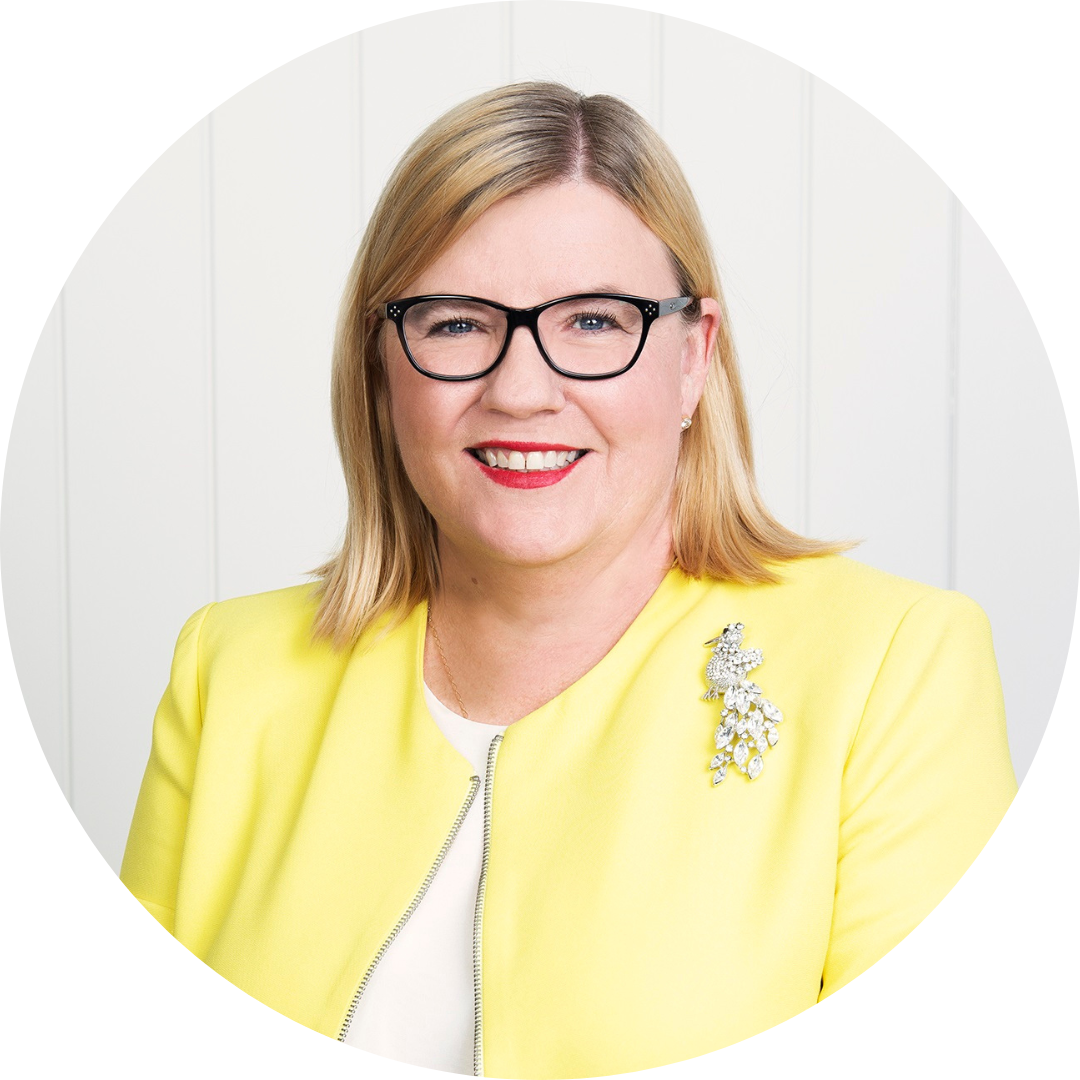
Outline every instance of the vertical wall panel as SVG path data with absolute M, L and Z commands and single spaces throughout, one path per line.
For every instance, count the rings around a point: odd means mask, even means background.
M 822 536 L 867 538 L 853 555 L 884 569 L 939 586 L 947 584 L 949 537 L 950 238 L 947 188 L 910 149 L 863 109 L 825 84 L 814 81 L 810 246 L 810 532 Z
M 71 665 L 73 752 L 73 804 L 82 823 L 112 865 L 117 868 L 149 747 L 152 715 L 167 681 L 172 648 L 183 619 L 208 599 L 207 497 L 207 408 L 205 370 L 203 135 L 201 127 L 190 131 L 157 161 L 124 198 L 89 245 L 64 290 L 70 559 Z
M 612 93 L 625 99 L 655 123 L 659 120 L 662 76 L 660 66 L 662 17 L 648 12 L 606 5 L 552 0 L 544 2 L 523 1 L 512 4 L 512 56 L 511 73 L 513 80 L 550 79 L 563 82 L 584 93 Z
M 509 81 L 510 8 L 520 6 L 508 3 L 486 3 L 431 12 L 382 24 L 362 33 L 362 162 L 364 217 L 365 222 L 398 158 L 423 128 L 456 102 Z
M 662 129 L 694 190 L 712 237 L 739 354 L 754 433 L 758 477 L 766 502 L 782 521 L 795 528 L 802 526 L 802 457 L 799 385 L 802 244 L 801 72 L 790 63 L 737 39 L 682 20 L 664 19 Z
M 0 510 L 0 558 L 3 564 L 3 595 L 10 643 L 23 697 L 50 767 L 68 797 L 70 754 L 67 729 L 66 672 L 65 551 L 62 460 L 63 438 L 60 394 L 62 382 L 62 305 L 59 301 L 51 312 L 29 366 L 13 421 Z
M 273 72 L 235 96 L 213 113 L 214 344 L 219 592 L 225 597 L 296 584 L 334 549 L 344 522 L 344 492 L 329 416 L 329 376 L 333 331 L 338 303 L 359 232 L 358 123 L 358 45 L 355 36 L 338 40 Z
M 1009 717 L 1010 745 L 1018 778 L 1026 774 L 1056 696 L 1070 638 L 1077 586 L 1078 513 L 1076 479 L 1066 420 L 1049 362 L 1025 305 L 1005 267 L 978 226 L 965 212 L 961 217 L 959 418 L 958 427 L 957 588 L 982 603 L 991 620 Z

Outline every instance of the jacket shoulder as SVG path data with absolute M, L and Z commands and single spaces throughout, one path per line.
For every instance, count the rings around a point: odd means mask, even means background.
M 341 655 L 327 642 L 314 636 L 314 625 L 319 603 L 318 586 L 314 582 L 215 602 L 207 609 L 200 633 L 200 653 L 208 671 L 226 665 L 239 665 L 247 669 L 332 660 Z
M 985 634 L 989 624 L 981 608 L 966 595 L 888 573 L 843 555 L 824 555 L 768 564 L 778 580 L 762 584 L 700 583 L 701 610 L 713 627 L 732 621 L 744 621 L 756 634 L 768 626 L 784 641 L 795 639 L 815 653 L 825 652 L 850 653 L 863 656 L 869 664 L 875 654 L 880 660 L 901 625 Z
M 892 574 L 843 555 L 811 556 L 771 567 L 781 577 L 777 589 L 786 594 L 789 602 L 817 610 L 831 617 L 847 616 L 858 621 L 898 623 L 917 605 L 920 614 L 931 615 L 935 613 L 946 618 L 985 618 L 980 607 L 964 594 Z

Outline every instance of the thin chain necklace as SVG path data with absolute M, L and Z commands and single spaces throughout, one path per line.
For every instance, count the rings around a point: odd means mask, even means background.
M 460 715 L 467 720 L 469 717 L 448 663 L 437 631 L 432 618 L 430 604 L 429 605 L 427 615 L 427 624 L 430 629 L 445 673 L 457 700 Z

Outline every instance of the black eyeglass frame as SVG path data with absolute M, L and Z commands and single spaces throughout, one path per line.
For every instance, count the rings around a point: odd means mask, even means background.
M 635 364 L 643 350 L 651 325 L 658 319 L 682 310 L 696 300 L 692 297 L 679 297 L 657 300 L 624 294 L 593 292 L 563 296 L 529 308 L 514 308 L 483 298 L 454 294 L 434 294 L 410 297 L 388 302 L 380 306 L 379 314 L 395 324 L 401 345 L 411 365 L 421 374 L 439 381 L 469 381 L 489 375 L 504 359 L 515 331 L 520 325 L 528 328 L 544 361 L 559 374 L 572 379 L 593 381 L 613 378 L 625 373 Z M 637 307 L 642 316 L 641 339 L 631 359 L 621 369 L 605 374 L 582 374 L 564 370 L 553 361 L 545 349 L 538 330 L 538 318 L 547 309 L 569 300 L 603 299 L 625 301 Z M 446 375 L 434 373 L 423 368 L 411 354 L 404 330 L 404 319 L 408 309 L 420 303 L 433 301 L 466 301 L 484 304 L 506 313 L 507 323 L 505 339 L 497 357 L 486 369 L 471 375 Z

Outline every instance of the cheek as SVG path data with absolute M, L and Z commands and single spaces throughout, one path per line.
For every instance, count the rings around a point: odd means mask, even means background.
M 392 367 L 387 371 L 387 381 L 392 429 L 396 444 L 407 473 L 414 484 L 423 474 L 423 469 L 430 457 L 430 441 L 434 425 L 430 423 L 424 424 L 425 415 L 430 416 L 432 403 L 426 400 L 425 389 L 400 370 Z
M 681 387 L 678 356 L 667 355 L 638 372 L 636 368 L 627 374 L 635 377 L 626 383 L 618 399 L 612 401 L 606 410 L 620 433 L 620 440 L 633 448 L 636 454 L 657 454 L 661 460 L 666 460 L 673 452 L 677 452 L 681 407 Z
M 411 368 L 396 339 L 384 337 L 383 344 L 384 368 L 394 434 L 404 460 L 408 461 L 414 448 L 423 443 L 425 436 L 430 434 L 432 424 L 424 425 L 423 419 L 436 405 L 432 391 L 437 388 L 432 381 L 421 376 Z
M 391 421 L 395 439 L 405 468 L 417 489 L 427 485 L 426 478 L 440 468 L 447 469 L 459 450 L 458 424 L 468 404 L 460 387 L 434 381 L 415 372 L 404 357 L 391 356 L 387 374 Z
M 635 515 L 648 511 L 662 501 L 673 485 L 681 441 L 681 400 L 678 381 L 666 367 L 656 371 L 645 371 L 619 402 L 612 402 L 610 435 L 611 449 L 608 471 L 610 497 L 621 504 L 625 512 Z

